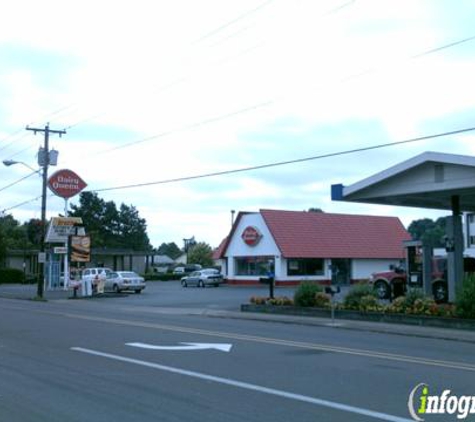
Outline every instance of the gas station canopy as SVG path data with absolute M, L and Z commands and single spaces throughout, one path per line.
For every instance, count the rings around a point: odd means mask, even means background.
M 346 187 L 341 184 L 332 185 L 332 200 L 435 209 L 452 210 L 452 216 L 447 218 L 445 242 L 447 253 L 447 270 L 448 298 L 451 302 L 455 299 L 457 289 L 463 283 L 463 249 L 464 251 L 462 228 L 460 216 L 461 212 L 475 212 L 475 157 L 433 152 L 425 152 L 374 175 Z M 430 293 L 431 289 L 429 281 L 424 281 L 424 288 L 426 293 Z M 424 279 L 431 280 L 431 271 L 428 267 Z
M 348 186 L 339 185 L 332 185 L 332 200 L 412 207 L 451 210 L 457 212 L 466 211 L 475 212 L 475 157 L 460 155 L 431 152 L 426 152 L 421 154 L 353 184 Z

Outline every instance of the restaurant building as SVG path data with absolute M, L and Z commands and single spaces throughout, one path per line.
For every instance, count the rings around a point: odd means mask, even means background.
M 254 284 L 259 282 L 262 277 L 273 275 L 277 285 L 296 284 L 305 281 L 317 281 L 322 283 L 347 284 L 367 279 L 372 272 L 387 270 L 390 264 L 396 265 L 404 258 L 403 241 L 411 239 L 398 217 L 335 214 L 316 212 L 284 211 L 278 210 L 261 210 L 257 212 L 239 212 L 230 233 L 215 252 L 214 258 L 218 260 L 229 283 L 240 284 Z

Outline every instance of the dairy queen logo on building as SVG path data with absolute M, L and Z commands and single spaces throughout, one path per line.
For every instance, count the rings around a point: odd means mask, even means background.
M 243 231 L 241 236 L 243 240 L 247 245 L 252 246 L 256 246 L 262 238 L 262 234 L 260 232 L 257 228 L 252 226 L 247 226 Z

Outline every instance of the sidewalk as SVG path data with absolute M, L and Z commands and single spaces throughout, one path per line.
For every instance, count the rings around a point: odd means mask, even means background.
M 37 295 L 37 284 L 0 284 L 0 297 L 14 299 L 30 300 L 35 298 Z M 45 290 L 43 295 L 44 299 L 51 300 L 66 299 L 72 296 L 74 293 L 70 290 L 57 289 L 55 290 Z
M 437 339 L 466 342 L 475 344 L 475 331 L 455 329 L 430 327 L 391 323 L 352 320 L 346 319 L 335 319 L 333 323 L 330 318 L 313 317 L 309 316 L 296 316 L 247 312 L 233 312 L 210 311 L 206 313 L 211 316 L 245 319 L 259 321 L 270 321 L 293 324 L 305 325 L 324 326 L 339 329 L 353 330 L 387 334 L 400 335 L 432 339 Z M 224 312 L 228 315 L 219 315 Z

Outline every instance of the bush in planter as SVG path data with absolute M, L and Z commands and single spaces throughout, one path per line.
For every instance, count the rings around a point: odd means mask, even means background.
M 377 297 L 373 295 L 365 295 L 360 298 L 359 305 L 359 310 L 365 312 L 380 312 L 384 311 L 385 307 L 379 303 L 379 301 Z
M 314 299 L 315 302 L 313 306 L 318 307 L 326 308 L 330 307 L 331 303 L 331 298 L 329 295 L 322 292 L 319 292 L 315 294 Z
M 475 274 L 470 275 L 465 277 L 462 287 L 457 293 L 456 306 L 456 313 L 458 317 L 464 318 L 468 318 L 475 319 Z
M 377 299 L 377 295 L 373 288 L 373 286 L 367 283 L 359 283 L 354 285 L 353 285 L 345 297 L 343 303 L 345 309 L 355 310 L 359 310 L 361 301 L 363 297 L 371 296 Z M 365 301 L 369 301 L 368 297 Z
M 407 292 L 406 296 L 401 296 L 395 299 L 391 304 L 386 307 L 386 311 L 390 313 L 401 313 L 411 315 L 420 315 L 435 316 L 450 317 L 454 316 L 454 305 L 438 305 L 433 298 L 425 296 L 421 289 L 413 289 Z
M 289 306 L 293 305 L 293 300 L 285 296 L 279 296 L 281 297 L 276 297 L 272 299 L 267 299 L 267 304 L 278 306 Z
M 296 306 L 307 307 L 311 307 L 315 306 L 315 297 L 317 293 L 323 293 L 323 288 L 319 285 L 314 283 L 306 282 L 302 282 L 297 289 L 294 295 L 294 302 Z
M 250 299 L 250 303 L 253 304 L 258 305 L 262 305 L 266 304 L 268 299 L 267 297 L 257 296 L 252 296 Z

